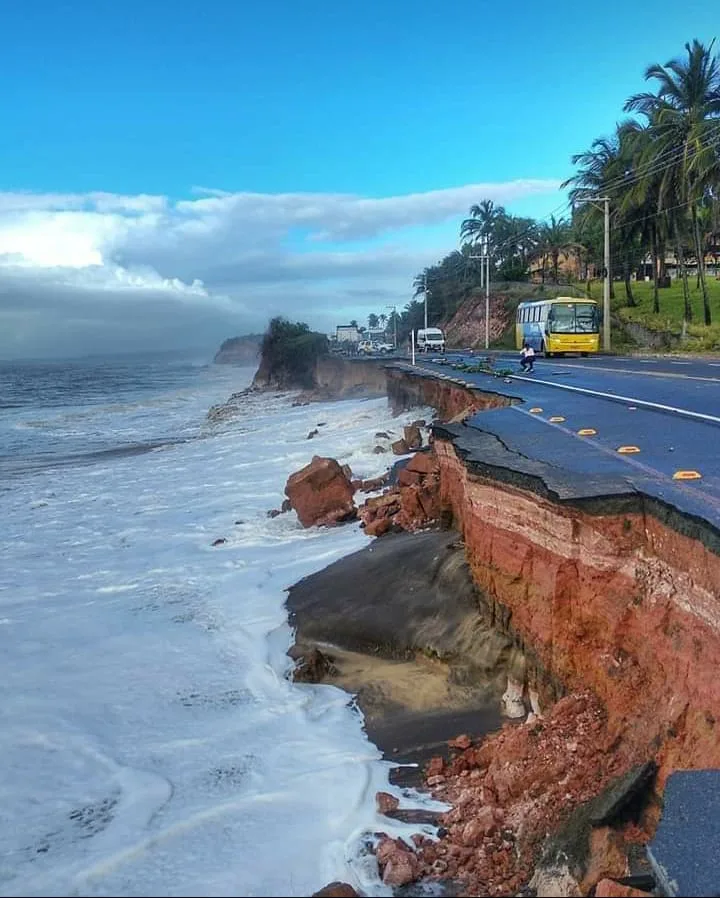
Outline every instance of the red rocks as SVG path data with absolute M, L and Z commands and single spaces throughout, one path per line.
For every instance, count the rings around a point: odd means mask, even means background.
M 437 459 L 432 451 L 424 451 L 422 452 L 417 452 L 408 462 L 405 469 L 412 472 L 418 472 L 423 475 L 439 473 L 439 467 Z
M 371 492 L 382 488 L 387 482 L 387 475 L 382 475 L 377 477 L 361 481 L 359 488 L 364 492 Z
M 485 738 L 480 746 L 474 746 L 466 734 L 448 743 L 457 753 L 448 764 L 441 757 L 433 758 L 426 768 L 426 783 L 436 797 L 453 805 L 441 820 L 447 834 L 432 847 L 423 846 L 418 853 L 427 871 L 440 856 L 448 863 L 447 875 L 464 880 L 464 894 L 512 895 L 531 878 L 538 851 L 548 833 L 556 829 L 572 810 L 597 795 L 629 762 L 622 752 L 607 752 L 607 720 L 601 705 L 590 693 L 565 696 L 548 712 L 541 725 L 536 723 L 508 724 L 499 732 Z M 582 891 L 584 895 L 602 876 L 621 876 L 625 870 L 624 842 L 616 832 L 606 828 L 594 830 L 588 847 L 588 868 Z M 576 751 L 566 750 L 573 743 Z
M 311 898 L 356 898 L 360 894 L 350 885 L 340 881 L 334 881 L 313 894 Z
M 397 480 L 400 486 L 407 486 L 419 484 L 423 476 L 418 471 L 409 470 L 406 466 L 399 471 Z
M 370 521 L 365 527 L 365 533 L 369 536 L 379 537 L 390 531 L 393 525 L 392 517 L 379 517 Z
M 469 748 L 472 743 L 470 737 L 464 734 L 448 741 L 448 746 L 451 748 L 463 751 Z
M 441 510 L 439 499 L 439 470 L 437 461 L 431 451 L 423 451 L 415 454 L 398 473 L 398 487 L 391 488 L 383 496 L 370 499 L 360 508 L 360 515 L 368 535 L 380 535 L 388 531 L 393 524 L 405 530 L 412 531 L 422 528 L 439 519 Z M 391 523 L 379 523 L 388 519 L 392 519 Z
M 376 855 L 383 881 L 386 885 L 397 886 L 404 885 L 417 879 L 422 869 L 422 864 L 418 857 L 402 839 L 393 839 L 384 834 L 376 848 Z
M 399 800 L 394 796 L 386 792 L 378 792 L 376 795 L 376 804 L 379 813 L 386 814 L 397 809 L 399 805 Z
M 596 898 L 648 898 L 652 894 L 632 887 L 623 885 L 611 879 L 606 878 L 600 881 L 597 885 L 595 892 Z
M 313 647 L 309 652 L 300 656 L 298 663 L 293 672 L 293 680 L 297 682 L 317 683 L 322 682 L 326 675 L 336 672 L 332 659 L 320 651 L 317 647 Z
M 355 517 L 356 509 L 353 500 L 353 490 L 349 477 L 335 459 L 314 456 L 310 464 L 290 476 L 285 487 L 285 492 L 302 525 L 308 527 L 315 525 L 332 525 Z
M 394 441 L 391 445 L 392 452 L 396 455 L 403 455 L 407 454 L 410 450 L 405 440 L 401 438 L 400 440 Z
M 422 436 L 419 427 L 415 424 L 411 424 L 404 427 L 404 440 L 407 446 L 411 450 L 419 449 L 422 445 Z

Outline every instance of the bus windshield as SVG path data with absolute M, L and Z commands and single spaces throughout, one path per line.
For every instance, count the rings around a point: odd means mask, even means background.
M 596 305 L 591 303 L 556 303 L 551 307 L 548 317 L 548 333 L 599 333 L 599 319 Z

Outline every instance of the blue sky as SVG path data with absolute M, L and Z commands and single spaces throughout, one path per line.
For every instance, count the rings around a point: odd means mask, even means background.
M 182 263 L 175 272 L 168 248 L 143 258 L 136 238 L 130 251 L 121 238 L 141 217 L 146 245 L 152 244 L 151 225 L 171 214 L 176 225 L 179 201 L 206 203 L 193 209 L 194 228 L 183 220 L 183 241 L 201 230 L 197 212 L 203 209 L 203 227 L 222 231 L 217 219 L 234 206 L 234 232 L 244 236 L 243 221 L 256 237 L 259 219 L 266 225 L 270 208 L 282 223 L 285 210 L 277 195 L 307 195 L 310 212 L 295 212 L 282 233 L 273 233 L 274 249 L 291 268 L 297 255 L 329 256 L 332 270 L 297 283 L 306 320 L 328 331 L 339 311 L 365 316 L 372 308 L 346 301 L 363 290 L 362 257 L 369 259 L 366 281 L 378 280 L 373 250 L 401 256 L 396 272 L 384 271 L 377 298 L 406 302 L 414 264 L 428 264 L 457 244 L 457 227 L 469 203 L 482 199 L 481 191 L 458 192 L 457 207 L 433 216 L 430 199 L 399 226 L 396 216 L 349 238 L 303 222 L 330 196 L 389 201 L 386 207 L 412 196 L 476 185 L 497 185 L 496 198 L 515 213 L 545 217 L 562 202 L 555 185 L 572 172 L 570 157 L 613 128 L 628 94 L 642 89 L 645 65 L 680 55 L 687 39 L 711 40 L 717 27 L 716 6 L 708 2 L 683 4 L 680 24 L 677 5 L 661 0 L 651 5 L 607 2 L 592 8 L 580 3 L 450 4 L 434 2 L 252 2 L 55 2 L 26 0 L 3 9 L 4 47 L 0 59 L 3 81 L 0 189 L 5 194 L 30 193 L 39 199 L 20 214 L 12 203 L 10 226 L 0 228 L 0 257 L 48 268 L 63 268 L 63 258 L 37 246 L 41 240 L 70 240 L 74 283 L 78 269 L 100 266 L 187 285 L 199 280 L 210 296 L 205 308 L 224 304 L 215 329 L 202 335 L 210 343 L 223 329 L 238 332 L 258 326 L 256 308 L 295 315 L 293 303 L 281 308 L 288 283 L 231 283 L 230 233 L 215 248 L 226 278 L 214 278 L 206 255 L 195 273 Z M 248 194 L 268 198 L 269 208 L 248 217 L 230 196 Z M 353 255 L 352 291 L 328 307 L 328 290 L 347 276 L 347 255 Z M 42 350 L 26 325 L 15 352 Z M 95 199 L 79 201 L 91 193 L 125 197 L 108 211 Z M 199 187 L 219 192 L 226 209 L 214 208 Z M 131 198 L 163 198 L 166 209 Z M 194 246 L 186 252 L 175 235 L 181 260 L 193 256 Z M 520 181 L 534 181 L 532 189 L 505 187 Z M 273 256 L 269 244 L 254 249 Z

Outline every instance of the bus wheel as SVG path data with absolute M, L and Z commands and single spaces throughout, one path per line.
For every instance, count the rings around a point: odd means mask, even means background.
M 587 352 L 581 352 L 581 357 L 586 358 L 588 357 L 589 353 Z
M 552 353 L 547 350 L 544 341 L 541 346 L 541 350 L 546 358 L 552 358 Z

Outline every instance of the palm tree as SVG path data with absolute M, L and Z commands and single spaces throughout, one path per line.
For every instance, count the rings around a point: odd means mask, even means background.
M 506 216 L 505 209 L 501 206 L 497 207 L 492 200 L 484 199 L 478 204 L 471 206 L 469 213 L 470 217 L 462 222 L 460 230 L 460 236 L 462 240 L 468 239 L 472 243 L 477 243 L 480 238 L 489 238 L 493 233 L 497 221 Z
M 379 321 L 377 314 L 371 313 L 368 317 L 368 327 L 371 329 L 375 329 L 378 327 Z
M 625 170 L 625 162 L 622 153 L 618 128 L 615 133 L 612 137 L 602 137 L 594 140 L 589 150 L 571 157 L 572 163 L 580 166 L 578 172 L 561 184 L 562 189 L 571 185 L 569 196 L 573 208 L 578 207 L 573 216 L 576 233 L 581 236 L 591 230 L 598 220 L 599 208 L 589 201 L 600 195 L 609 195 L 614 199 L 610 188 Z M 597 245 L 594 261 L 597 266 L 601 267 L 600 245 Z M 610 296 L 614 298 L 613 278 L 610 278 Z M 614 233 L 611 228 L 611 242 Z M 611 206 L 616 209 L 616 202 Z
M 561 253 L 565 253 L 578 248 L 578 243 L 572 239 L 572 230 L 570 222 L 563 218 L 557 219 L 551 214 L 550 222 L 541 226 L 540 231 L 540 245 L 544 260 L 548 255 L 552 261 L 553 276 L 556 284 L 559 280 L 559 258 Z M 544 280 L 544 263 L 543 265 L 543 282 Z
M 698 211 L 703 199 L 720 184 L 720 155 L 718 151 L 718 124 L 720 120 L 720 63 L 712 51 L 714 41 L 707 47 L 695 38 L 692 43 L 685 43 L 687 58 L 674 59 L 664 65 L 654 64 L 646 69 L 645 80 L 657 82 L 656 93 L 645 92 L 631 96 L 625 104 L 625 110 L 638 112 L 646 117 L 654 137 L 655 158 L 663 163 L 659 194 L 659 207 L 668 210 L 689 207 L 691 238 L 693 242 L 702 293 L 705 325 L 711 324 L 711 315 L 705 278 L 703 248 L 701 244 Z M 676 214 L 673 220 L 674 234 L 686 285 L 683 259 L 681 216 Z

